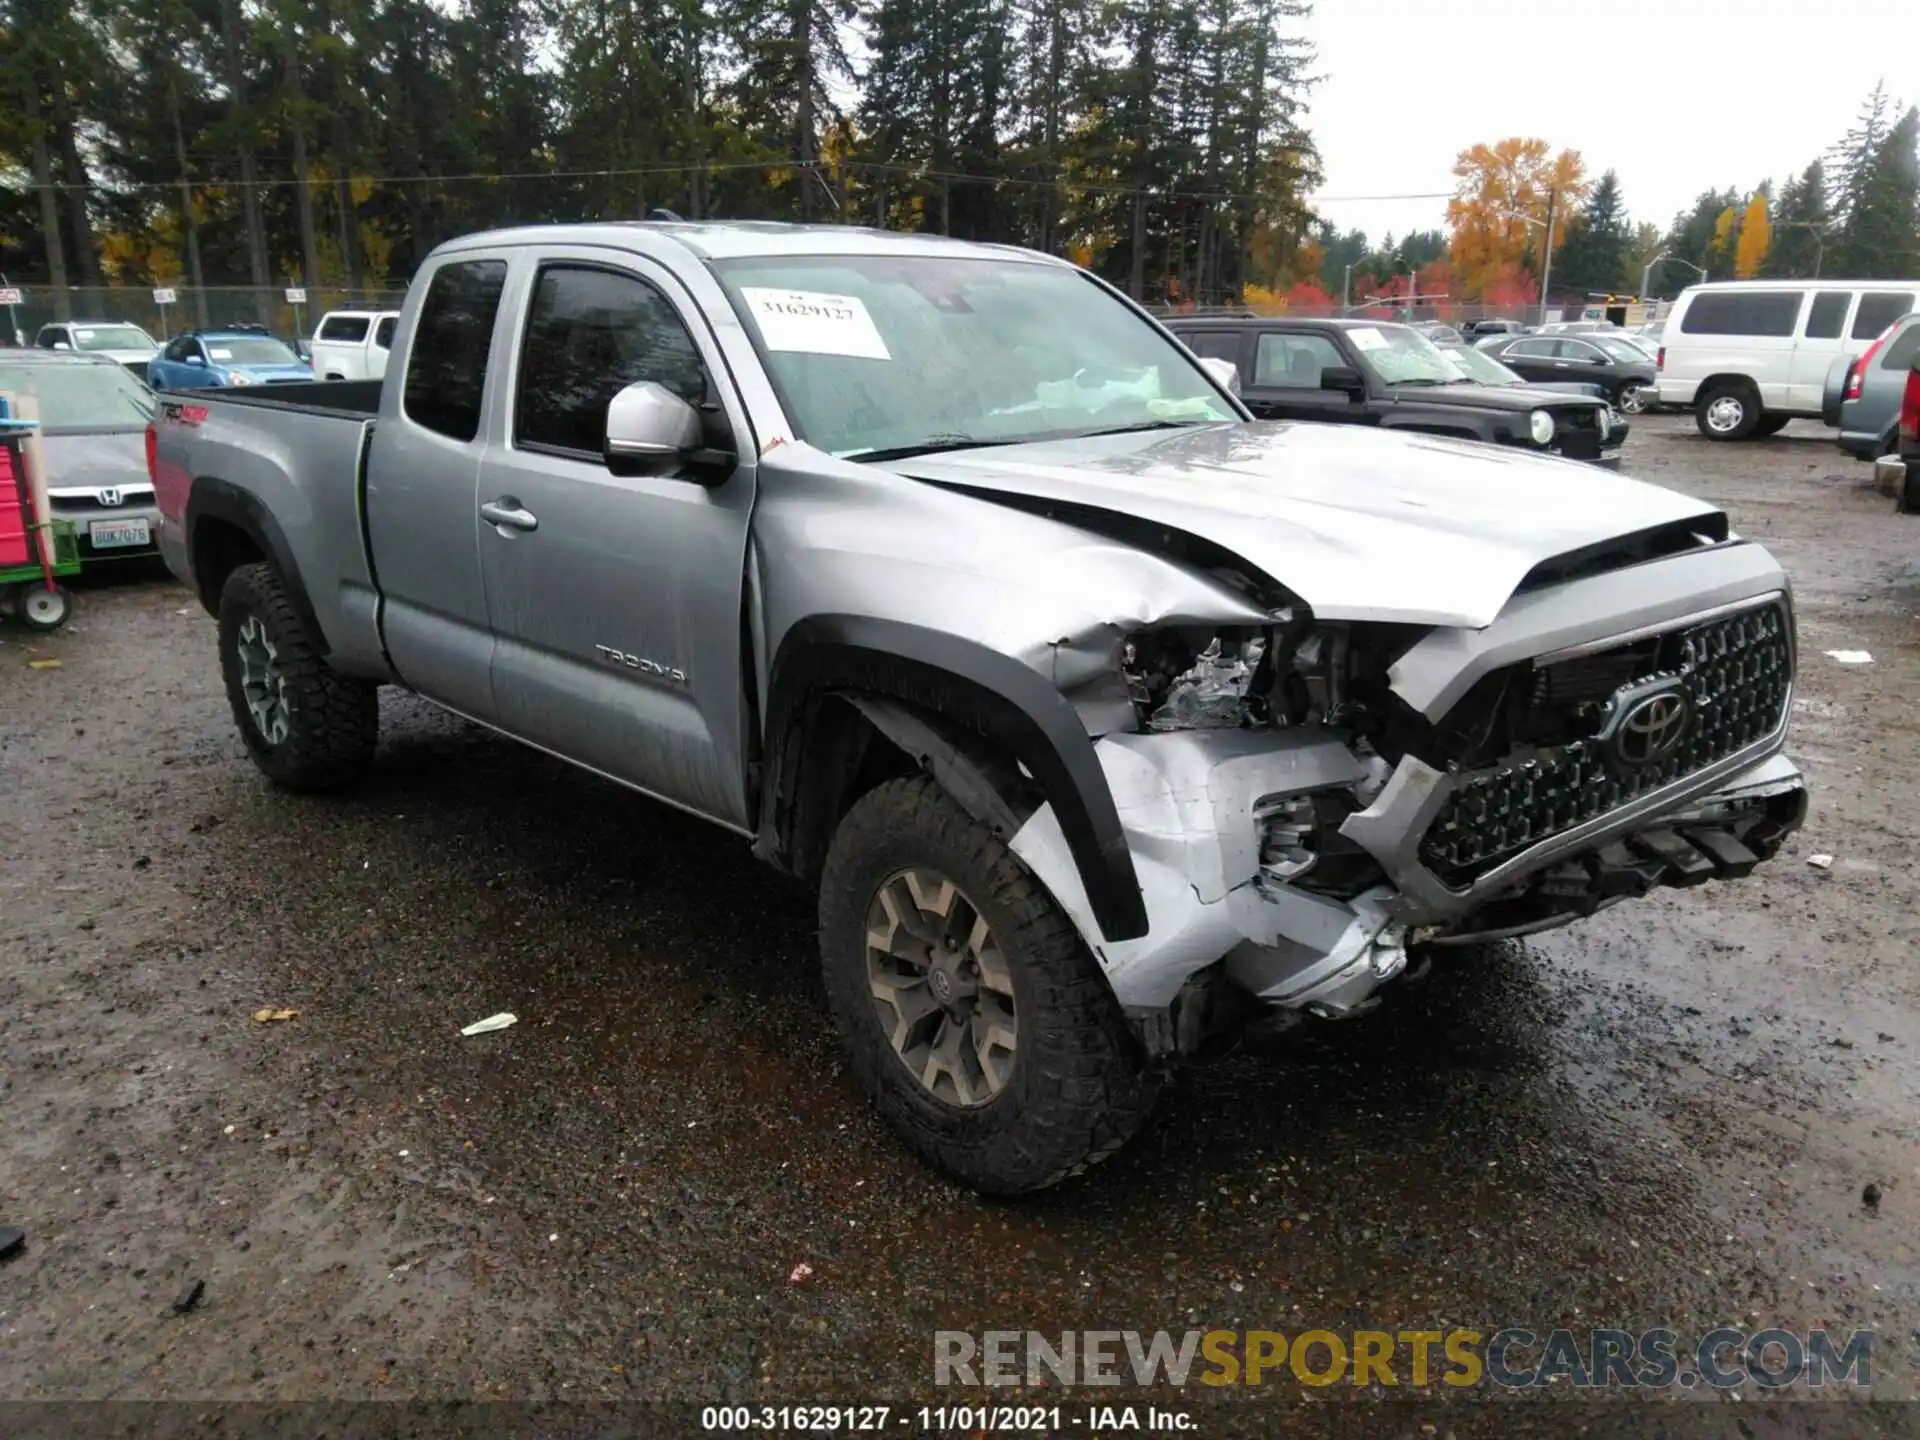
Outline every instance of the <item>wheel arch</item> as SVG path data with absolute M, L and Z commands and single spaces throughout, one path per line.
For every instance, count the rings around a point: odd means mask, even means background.
M 1715 372 L 1704 377 L 1698 382 L 1695 393 L 1695 405 L 1701 404 L 1712 391 L 1721 388 L 1735 388 L 1750 392 L 1757 405 L 1760 401 L 1760 388 L 1758 382 L 1744 372 Z
M 1145 906 L 1124 832 L 1093 742 L 1071 705 L 1047 679 L 1013 658 L 973 641 L 929 628 L 861 616 L 816 615 L 795 623 L 782 639 L 771 667 L 755 853 L 782 869 L 803 876 L 817 875 L 836 825 L 869 779 L 886 778 L 888 761 L 872 759 L 875 735 L 895 755 L 894 774 L 918 767 L 935 775 L 961 805 L 992 828 L 1017 827 L 1042 799 L 1053 806 L 1102 934 L 1111 941 L 1137 938 L 1149 929 Z
M 222 589 L 231 573 L 241 565 L 263 561 L 271 562 L 282 576 L 290 600 L 323 657 L 328 651 L 325 637 L 313 611 L 291 549 L 277 520 L 256 496 L 216 476 L 193 479 L 184 518 L 189 567 L 200 602 L 209 614 L 217 615 Z

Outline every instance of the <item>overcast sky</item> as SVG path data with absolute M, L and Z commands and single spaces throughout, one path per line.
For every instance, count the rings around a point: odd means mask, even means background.
M 1387 231 L 1442 227 L 1457 152 L 1508 135 L 1536 136 L 1581 153 L 1591 177 L 1615 168 L 1631 218 L 1665 225 L 1702 190 L 1780 181 L 1817 158 L 1850 127 L 1863 100 L 1884 72 L 1890 93 L 1911 103 L 1920 97 L 1920 0 L 1340 0 L 1319 0 L 1303 28 L 1318 49 L 1308 125 L 1321 154 L 1326 178 L 1314 207 L 1343 230 L 1359 227 L 1377 242 Z M 1355 197 L 1432 194 L 1442 198 L 1384 200 Z

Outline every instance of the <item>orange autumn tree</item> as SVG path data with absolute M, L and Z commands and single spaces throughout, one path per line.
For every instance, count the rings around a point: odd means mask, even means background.
M 1579 152 L 1568 149 L 1553 155 L 1546 140 L 1510 136 L 1491 145 L 1479 144 L 1458 153 L 1453 171 L 1457 185 L 1447 213 L 1452 228 L 1451 263 L 1461 294 L 1468 299 L 1485 299 L 1489 284 L 1519 268 L 1528 256 L 1538 256 L 1544 236 L 1515 215 L 1531 216 L 1544 223 L 1550 204 L 1555 218 L 1553 242 L 1557 253 L 1577 219 L 1578 207 L 1590 188 Z

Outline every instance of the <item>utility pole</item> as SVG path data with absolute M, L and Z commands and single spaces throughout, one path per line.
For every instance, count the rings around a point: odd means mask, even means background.
M 1544 326 L 1547 322 L 1553 249 L 1556 193 L 1550 188 L 1548 197 L 1545 233 L 1545 247 L 1542 271 L 1541 294 L 1541 316 L 1540 323 Z
M 1350 306 L 1351 277 L 1353 268 L 1352 264 L 1347 264 L 1344 271 L 1341 304 L 1343 314 Z

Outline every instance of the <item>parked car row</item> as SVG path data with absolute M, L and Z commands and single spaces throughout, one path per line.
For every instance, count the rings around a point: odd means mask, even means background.
M 1605 398 L 1507 383 L 1485 384 L 1412 327 L 1396 323 L 1338 319 L 1175 317 L 1166 324 L 1197 356 L 1232 362 L 1243 399 L 1256 417 L 1371 426 L 1466 438 L 1611 465 L 1617 464 L 1624 433 Z

